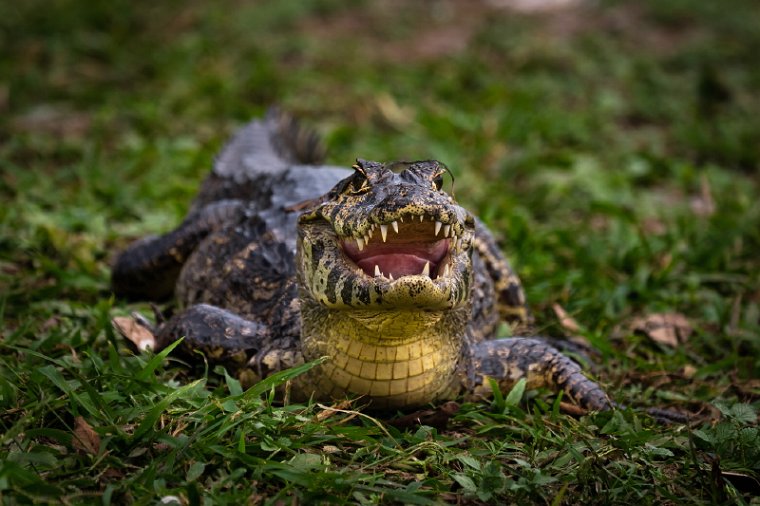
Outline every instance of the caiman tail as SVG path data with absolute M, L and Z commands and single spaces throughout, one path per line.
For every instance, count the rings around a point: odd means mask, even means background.
M 191 214 L 210 203 L 222 200 L 239 199 L 249 202 L 261 202 L 262 207 L 268 207 L 267 199 L 258 197 L 270 195 L 272 186 L 285 171 L 294 165 L 319 165 L 324 157 L 324 148 L 319 138 L 314 131 L 303 126 L 290 115 L 272 107 L 264 119 L 252 121 L 237 132 L 225 146 L 215 160 L 213 169 L 201 186 L 201 190 L 192 205 Z

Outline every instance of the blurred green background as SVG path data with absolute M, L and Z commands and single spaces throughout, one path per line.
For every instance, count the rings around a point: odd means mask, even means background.
M 238 127 L 276 103 L 320 131 L 328 147 L 328 162 L 348 166 L 358 157 L 381 160 L 437 158 L 454 170 L 456 196 L 495 231 L 523 279 L 542 333 L 567 335 L 553 307 L 557 304 L 576 320 L 583 335 L 602 352 L 598 374 L 618 399 L 632 405 L 671 405 L 689 412 L 732 414 L 742 430 L 756 427 L 756 418 L 738 416 L 726 406 L 738 403 L 755 413 L 760 395 L 760 38 L 760 9 L 754 0 L 542 2 L 498 0 L 382 1 L 316 0 L 185 2 L 29 0 L 0 3 L 0 346 L 4 439 L 2 453 L 46 443 L 24 431 L 70 429 L 76 406 L 43 402 L 54 387 L 34 371 L 44 364 L 113 386 L 91 358 L 72 366 L 71 357 L 104 357 L 120 348 L 108 323 L 111 315 L 142 307 L 111 300 L 108 285 L 110 257 L 131 240 L 146 234 L 166 231 L 178 223 L 223 141 Z M 565 483 L 596 479 L 575 469 L 551 486 L 525 489 L 522 497 L 506 486 L 486 498 L 469 489 L 470 483 L 441 473 L 440 483 L 461 498 L 551 501 Z M 748 439 L 700 439 L 704 449 L 757 480 L 757 431 Z M 637 330 L 635 319 L 674 313 L 685 315 L 689 326 L 677 348 L 656 342 Z M 684 471 L 697 456 L 670 451 L 653 499 L 684 492 L 700 470 Z M 718 474 L 715 483 L 692 492 L 695 501 L 748 497 L 746 490 Z M 36 487 L 28 462 L 0 478 L 0 493 Z M 635 497 L 650 477 L 643 477 L 607 500 Z M 579 501 L 588 490 L 581 485 L 566 492 Z M 308 484 L 291 493 L 306 501 Z M 63 494 L 65 477 L 50 489 Z

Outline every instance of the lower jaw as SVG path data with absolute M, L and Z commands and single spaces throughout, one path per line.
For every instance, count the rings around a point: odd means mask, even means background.
M 458 389 L 457 368 L 462 350 L 462 336 L 453 331 L 462 320 L 460 315 L 449 312 L 438 313 L 412 312 L 406 318 L 395 316 L 378 317 L 377 311 L 373 315 L 368 311 L 361 315 L 353 314 L 353 318 L 327 318 L 321 332 L 307 324 L 303 328 L 302 348 L 306 361 L 328 355 L 328 360 L 311 370 L 297 382 L 297 389 L 307 398 L 312 395 L 322 400 L 340 399 L 349 396 L 362 396 L 362 402 L 369 401 L 371 409 L 401 409 L 424 405 L 454 395 Z M 411 332 L 393 332 L 393 330 L 410 330 L 410 325 L 420 326 Z M 375 332 L 369 331 L 368 324 L 378 326 Z M 358 323 L 363 317 L 366 323 Z
M 428 371 L 416 376 L 394 379 L 379 379 L 352 375 L 347 369 L 340 367 L 331 359 L 314 369 L 297 384 L 297 389 L 304 394 L 306 398 L 313 397 L 323 401 L 330 401 L 353 397 L 360 397 L 359 404 L 365 404 L 375 410 L 415 408 L 455 396 L 458 384 L 453 370 Z M 364 362 L 357 367 L 366 367 L 368 363 Z

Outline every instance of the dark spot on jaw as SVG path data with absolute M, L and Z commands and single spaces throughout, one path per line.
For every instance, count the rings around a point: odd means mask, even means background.
M 346 280 L 342 288 L 341 293 L 341 299 L 343 303 L 348 304 L 352 304 L 352 292 L 353 284 L 350 280 Z
M 324 254 L 325 250 L 323 243 L 319 242 L 315 242 L 312 246 L 312 272 L 316 271 L 321 259 Z
M 357 296 L 359 301 L 367 306 L 370 302 L 370 297 L 369 290 L 367 286 L 363 284 L 358 284 L 358 291 Z M 381 297 L 378 297 L 377 302 L 380 303 L 381 301 Z
M 329 271 L 325 290 L 325 294 L 330 303 L 334 304 L 337 300 L 337 284 L 340 279 L 340 274 L 339 269 L 336 268 L 335 265 L 331 265 Z

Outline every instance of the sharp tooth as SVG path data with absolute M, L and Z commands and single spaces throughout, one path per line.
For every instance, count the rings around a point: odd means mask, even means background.
M 421 274 L 425 276 L 430 276 L 430 263 L 428 262 L 426 262 Z
M 391 224 L 392 227 L 397 234 L 399 231 L 398 227 L 398 223 L 397 221 L 393 221 Z
M 359 251 L 362 251 L 364 247 L 364 239 L 362 238 L 357 238 L 356 240 L 358 247 Z
M 404 221 L 403 216 L 400 216 L 399 219 L 400 222 L 403 222 Z
M 424 221 L 424 215 L 420 215 L 419 218 L 421 223 L 422 222 Z
M 446 264 L 443 271 L 443 276 L 445 277 L 449 276 L 450 272 L 449 264 Z
M 368 243 L 370 239 L 370 235 L 368 234 L 364 236 L 364 242 L 367 243 Z
M 388 230 L 388 226 L 387 225 L 383 225 L 381 224 L 380 226 L 381 234 L 383 242 L 386 242 Z
M 442 226 L 442 223 L 439 221 L 435 221 L 435 236 L 437 236 Z
M 373 236 L 374 230 L 374 226 L 373 226 L 369 228 L 367 233 L 366 236 L 367 237 L 372 238 Z
M 391 274 L 393 273 L 389 273 L 388 279 L 391 281 L 395 280 L 394 279 L 393 275 Z
M 443 233 L 444 237 L 448 237 L 449 236 L 449 232 L 451 228 L 452 227 L 448 224 L 445 224 L 443 228 Z
M 378 265 L 376 263 L 374 270 L 374 275 L 377 276 L 381 276 L 382 274 L 380 270 Z

